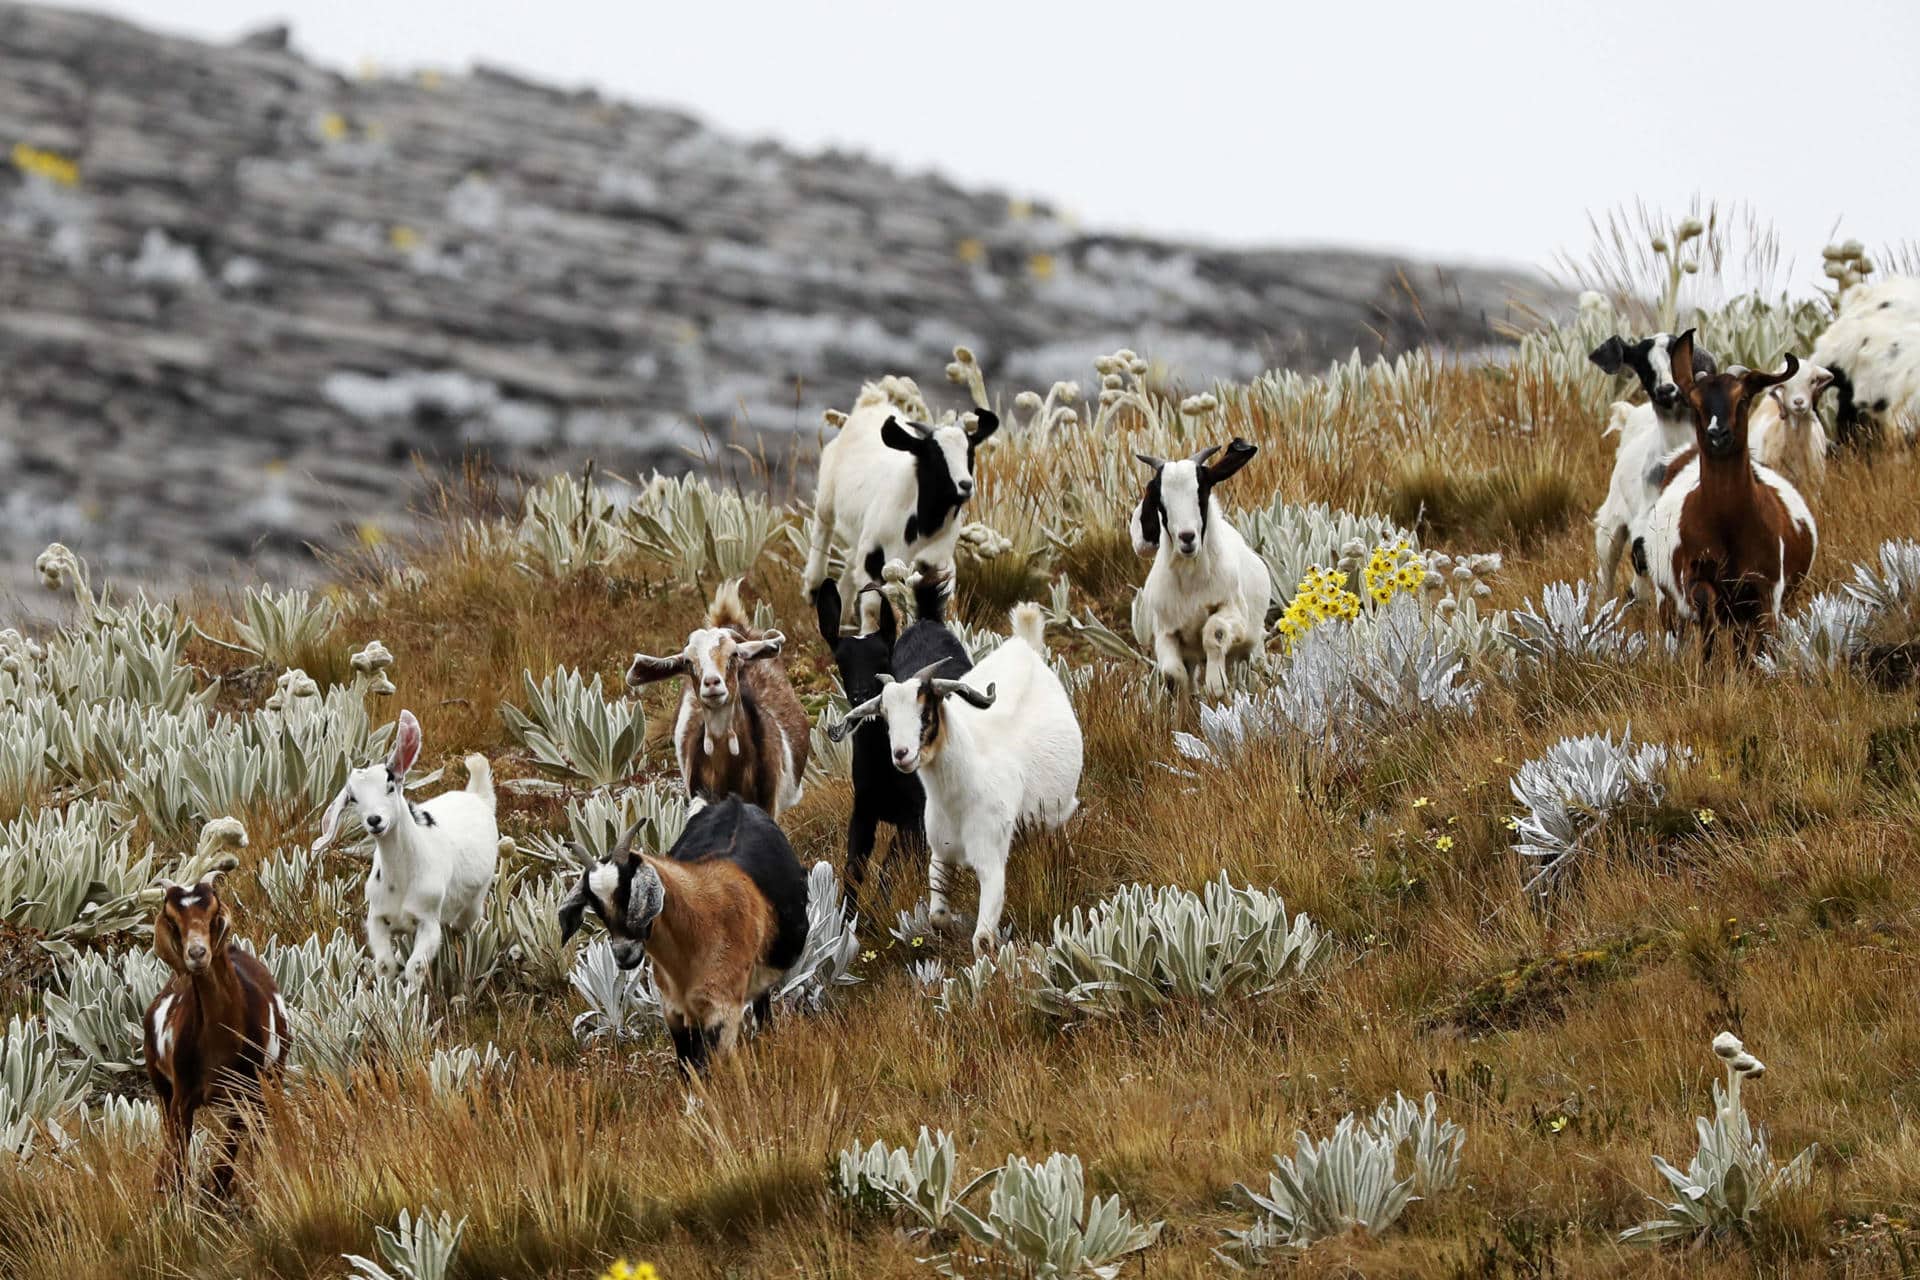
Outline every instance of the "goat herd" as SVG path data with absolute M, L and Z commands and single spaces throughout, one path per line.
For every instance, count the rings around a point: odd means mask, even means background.
M 851 897 L 857 897 L 881 822 L 895 828 L 896 845 L 928 852 L 931 920 L 947 925 L 953 872 L 965 864 L 979 880 L 973 947 L 987 951 L 997 939 L 1010 843 L 1019 827 L 1059 828 L 1074 815 L 1084 750 L 1074 708 L 1046 658 L 1043 613 L 1031 603 L 1013 609 L 1011 634 L 976 664 L 945 621 L 961 508 L 973 492 L 973 454 L 999 425 L 987 409 L 943 425 L 914 425 L 881 386 L 869 385 L 822 456 L 805 584 L 852 709 L 826 732 L 836 743 L 852 733 L 853 806 L 844 865 Z M 786 637 L 754 628 L 734 583 L 727 583 L 677 655 L 633 657 L 628 685 L 683 679 L 673 742 L 693 816 L 664 857 L 636 849 L 634 828 L 600 861 L 573 844 L 582 874 L 558 910 L 563 941 L 591 911 L 605 926 L 622 969 L 650 959 L 679 1064 L 691 1072 L 735 1046 L 749 1005 L 764 1025 L 773 988 L 803 952 L 808 881 L 776 819 L 800 799 L 809 749 L 809 719 L 779 660 Z M 1816 545 L 1813 516 L 1790 479 L 1818 484 L 1826 444 L 1812 406 L 1830 374 L 1789 354 L 1784 372 L 1719 371 L 1691 333 L 1605 342 L 1590 358 L 1605 371 L 1637 374 L 1649 403 L 1614 406 L 1621 439 L 1610 491 L 1595 521 L 1599 579 L 1610 590 L 1620 552 L 1631 546 L 1636 598 L 1656 596 L 1663 620 L 1730 628 L 1744 652 L 1806 574 Z M 145 1014 L 145 1060 L 168 1127 L 163 1185 L 182 1186 L 195 1111 L 213 1103 L 237 1116 L 211 1179 L 218 1193 L 231 1181 L 233 1148 L 262 1082 L 284 1066 L 290 1037 L 286 1010 L 266 969 L 235 941 L 212 875 L 191 886 L 165 884 L 154 944 L 174 975 Z M 1136 551 L 1154 561 L 1133 607 L 1134 632 L 1169 689 L 1223 694 L 1231 667 L 1263 651 L 1273 585 L 1265 564 L 1225 518 L 1212 491 L 1246 465 L 1257 449 L 1240 438 L 1179 461 L 1140 456 L 1151 475 L 1129 525 Z M 420 985 L 448 928 L 463 929 L 480 918 L 495 876 L 499 839 L 489 761 L 469 755 L 467 787 L 415 805 L 405 783 L 423 745 L 419 722 L 403 710 L 389 759 L 354 770 L 322 819 L 316 850 L 332 842 L 350 810 L 374 841 L 365 930 L 379 978 Z M 875 580 L 895 558 L 913 565 L 916 618 L 903 629 Z M 826 575 L 835 542 L 845 548 L 842 584 Z M 394 936 L 413 939 L 403 965 Z

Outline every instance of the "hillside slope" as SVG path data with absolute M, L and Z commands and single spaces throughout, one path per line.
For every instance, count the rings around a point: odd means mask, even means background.
M 231 48 L 156 35 L 114 19 L 0 3 L 0 146 L 26 144 L 76 163 L 77 184 L 32 181 L 0 164 L 0 458 L 12 481 L 0 521 L 21 547 L 64 536 L 123 578 L 176 583 L 243 558 L 274 579 L 307 572 L 306 541 L 332 545 L 398 531 L 418 486 L 410 453 L 439 468 L 481 451 L 507 472 L 538 473 L 594 459 L 622 473 L 672 458 L 708 430 L 813 437 L 822 407 L 849 402 L 862 378 L 893 370 L 935 383 L 948 346 L 970 342 L 993 370 L 1028 381 L 1085 376 L 1089 353 L 1132 344 L 1191 382 L 1430 342 L 1472 348 L 1493 341 L 1517 274 L 1449 269 L 1337 251 L 1230 251 L 1081 232 L 1049 211 L 843 154 L 804 155 L 726 136 L 681 113 L 533 84 L 496 71 L 351 79 L 301 60 L 273 32 Z

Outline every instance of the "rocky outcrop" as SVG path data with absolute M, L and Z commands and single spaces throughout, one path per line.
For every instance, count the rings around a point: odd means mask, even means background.
M 0 148 L 16 149 L 0 173 L 0 514 L 10 568 L 60 536 L 115 576 L 168 584 L 249 561 L 261 575 L 296 578 L 321 546 L 400 531 L 432 472 L 478 453 L 519 474 L 594 460 L 620 472 L 758 434 L 774 457 L 817 432 L 821 407 L 847 404 L 864 377 L 897 370 L 934 384 L 954 342 L 971 343 L 1001 390 L 1089 372 L 1092 355 L 1126 344 L 1191 382 L 1426 342 L 1468 346 L 1494 342 L 1515 278 L 1332 251 L 1231 251 L 1080 232 L 1048 210 L 835 152 L 807 155 L 719 134 L 686 115 L 533 84 L 501 72 L 352 79 L 302 61 L 273 30 L 226 48 L 168 37 L 95 15 L 0 3 Z

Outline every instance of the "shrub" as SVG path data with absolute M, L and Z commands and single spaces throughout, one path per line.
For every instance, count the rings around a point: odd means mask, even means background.
M 1055 1153 L 1039 1164 L 1014 1155 L 995 1174 L 985 1217 L 975 1216 L 956 1204 L 953 1215 L 968 1238 L 1041 1277 L 1092 1277 L 1114 1280 L 1127 1256 L 1148 1248 L 1158 1240 L 1164 1223 L 1140 1224 L 1115 1196 L 1086 1198 L 1083 1167 L 1077 1155 Z
M 416 1217 L 402 1209 L 395 1229 L 376 1228 L 377 1248 L 387 1266 L 358 1255 L 343 1255 L 359 1280 L 447 1280 L 466 1224 L 464 1217 L 456 1223 L 443 1211 L 436 1220 L 423 1209 Z
M 235 622 L 235 629 L 244 648 L 273 665 L 292 668 L 309 665 L 322 650 L 327 638 L 339 619 L 338 605 L 324 597 L 315 598 L 305 590 L 293 590 L 276 593 L 269 588 L 248 588 L 244 594 L 242 617 Z
M 596 787 L 608 787 L 630 776 L 645 742 L 645 715 L 640 702 L 623 698 L 610 701 L 603 695 L 601 675 L 596 674 L 589 684 L 576 670 L 562 666 L 536 685 L 531 672 L 522 673 L 528 705 L 525 712 L 503 702 L 499 711 L 511 736 L 530 752 L 536 765 L 549 772 L 580 779 Z
M 1510 784 L 1512 793 L 1528 810 L 1511 824 L 1519 836 L 1513 847 L 1530 873 L 1523 889 L 1530 893 L 1563 870 L 1575 852 L 1608 823 L 1612 815 L 1631 802 L 1657 802 L 1665 793 L 1663 774 L 1670 764 L 1687 764 L 1692 758 L 1688 748 L 1632 742 L 1630 728 L 1616 745 L 1608 733 L 1562 739 L 1541 756 L 1523 763 Z
M 43 1021 L 13 1016 L 0 1036 L 0 1151 L 21 1157 L 30 1154 L 41 1141 L 52 1139 L 57 1146 L 63 1135 L 59 1122 L 80 1106 L 87 1092 L 85 1069 L 63 1062 L 58 1039 Z
M 1592 661 L 1625 660 L 1635 658 L 1645 649 L 1645 635 L 1626 628 L 1626 603 L 1620 599 L 1595 601 L 1593 584 L 1583 579 L 1577 582 L 1552 582 L 1543 587 L 1537 609 L 1530 597 L 1509 619 L 1506 635 L 1513 649 L 1539 662 L 1565 658 Z

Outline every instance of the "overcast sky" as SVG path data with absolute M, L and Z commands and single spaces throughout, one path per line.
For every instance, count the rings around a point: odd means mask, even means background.
M 1589 2 L 1506 0 L 1308 3 L 974 0 L 969 3 L 673 3 L 626 0 L 111 0 L 102 7 L 157 27 L 224 40 L 275 19 L 290 21 L 300 51 L 338 67 L 463 69 L 476 59 L 631 99 L 685 108 L 740 135 L 772 137 L 800 147 L 851 146 L 894 162 L 1053 201 L 1092 226 L 1251 244 L 1317 242 L 1405 248 L 1440 257 L 1547 262 L 1557 249 L 1586 247 L 1586 214 L 1636 199 L 1677 211 L 1695 193 L 1752 203 L 1778 227 L 1806 285 L 1833 224 L 1871 245 L 1920 236 L 1920 171 L 1909 155 L 1920 119 L 1920 7 L 1909 0 Z

